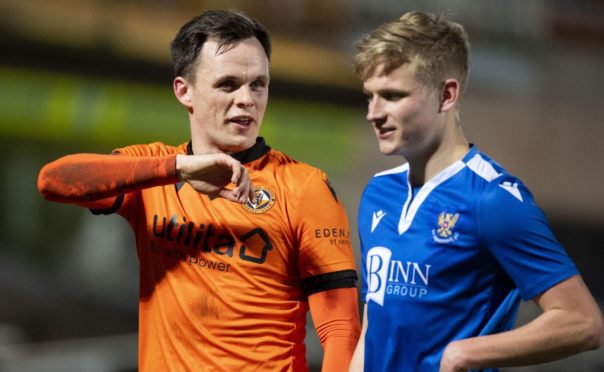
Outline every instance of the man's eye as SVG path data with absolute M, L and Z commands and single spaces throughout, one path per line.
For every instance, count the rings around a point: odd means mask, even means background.
M 387 93 L 383 95 L 383 98 L 388 101 L 397 101 L 405 97 L 404 96 L 404 95 L 400 93 Z
M 236 86 L 235 82 L 231 81 L 223 81 L 225 82 L 221 82 L 218 86 L 218 88 L 224 91 L 230 92 L 235 90 L 237 86 Z
M 251 85 L 252 90 L 259 90 L 265 87 L 266 85 L 266 83 L 264 81 L 260 80 L 255 80 Z

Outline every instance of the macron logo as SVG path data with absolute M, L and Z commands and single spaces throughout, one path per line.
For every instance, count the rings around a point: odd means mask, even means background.
M 386 214 L 386 213 L 381 210 L 378 211 L 373 213 L 372 223 L 371 232 L 373 232 L 381 220 Z
M 519 201 L 523 202 L 523 199 L 521 194 L 518 188 L 518 184 L 516 183 L 512 183 L 508 181 L 506 181 L 499 185 L 502 188 L 507 191 L 519 200 Z

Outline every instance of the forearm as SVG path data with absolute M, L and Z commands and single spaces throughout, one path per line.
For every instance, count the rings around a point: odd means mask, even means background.
M 348 367 L 358 341 L 360 330 L 356 288 L 340 288 L 317 293 L 308 298 L 315 327 L 324 351 L 322 372 L 345 371 Z
M 38 180 L 38 189 L 45 199 L 58 202 L 79 204 L 95 201 L 150 187 L 174 183 L 178 181 L 175 167 L 176 155 L 170 155 L 159 157 L 138 157 L 115 155 L 80 154 L 66 156 L 44 166 L 40 172 Z
M 575 276 L 556 286 L 536 301 L 544 311 L 541 315 L 522 327 L 503 333 L 455 341 L 446 348 L 441 365 L 443 371 L 452 371 L 496 367 L 518 366 L 542 363 L 563 358 L 580 352 L 600 347 L 602 340 L 602 319 L 600 311 L 579 277 Z
M 324 343 L 322 343 L 324 352 L 322 367 L 322 372 L 327 372 L 346 371 L 353 356 L 358 336 L 348 331 L 346 334 L 334 335 L 326 339 Z
M 352 358 L 349 368 L 349 372 L 360 372 L 364 371 L 364 360 L 365 352 L 364 348 L 365 344 L 365 336 L 367 329 L 368 323 L 367 310 L 367 306 L 365 303 L 363 310 L 363 316 L 361 332 L 359 339 Z
M 447 352 L 451 353 L 456 366 L 465 370 L 492 367 L 505 367 L 538 364 L 559 359 L 587 350 L 590 342 L 585 336 L 590 334 L 586 324 L 579 321 L 565 324 L 559 323 L 565 318 L 555 310 L 544 314 L 525 326 L 511 331 L 498 334 L 456 341 L 449 346 Z

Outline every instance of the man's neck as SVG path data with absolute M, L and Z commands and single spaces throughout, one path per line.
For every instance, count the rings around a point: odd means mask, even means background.
M 253 146 L 253 142 L 251 145 L 244 148 L 230 148 L 226 146 L 219 146 L 216 144 L 208 143 L 202 140 L 198 136 L 197 138 L 193 137 L 192 142 L 192 149 L 194 154 L 198 155 L 205 154 L 220 153 L 224 153 L 230 155 L 244 151 L 248 149 Z
M 462 159 L 467 153 L 469 149 L 469 143 L 462 134 L 455 137 L 455 141 L 443 141 L 432 151 L 427 152 L 418 156 L 406 158 L 409 163 L 409 167 L 410 171 L 409 176 L 410 181 L 413 186 L 421 186 L 433 178 L 442 171 L 454 163 Z
M 213 153 L 220 152 L 226 153 L 232 156 L 239 161 L 244 164 L 258 159 L 263 156 L 271 150 L 270 146 L 267 145 L 263 137 L 257 137 L 254 145 L 242 151 L 235 152 L 231 153 L 218 150 Z M 195 141 L 190 141 L 187 145 L 187 155 L 195 155 L 206 154 L 211 153 L 206 151 L 202 152 L 196 152 Z

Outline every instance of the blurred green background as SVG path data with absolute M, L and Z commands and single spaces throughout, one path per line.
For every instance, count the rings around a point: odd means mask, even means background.
M 136 371 L 138 267 L 132 234 L 126 222 L 115 216 L 93 216 L 84 209 L 42 201 L 35 186 L 40 166 L 65 154 L 80 152 L 106 153 L 124 145 L 157 141 L 176 144 L 189 140 L 187 115 L 173 96 L 168 44 L 182 24 L 195 15 L 210 8 L 238 8 L 259 19 L 270 30 L 274 43 L 269 104 L 261 133 L 271 146 L 327 171 L 347 210 L 353 231 L 356 227 L 357 204 L 366 181 L 375 173 L 402 163 L 404 159 L 381 157 L 365 116 L 365 101 L 351 65 L 355 41 L 364 33 L 406 11 L 416 9 L 449 13 L 467 28 L 472 43 L 470 84 L 462 105 L 462 123 L 469 139 L 528 184 L 600 304 L 604 301 L 604 284 L 600 266 L 604 259 L 604 206 L 602 160 L 604 156 L 604 105 L 600 105 L 604 70 L 604 2 L 596 0 L 458 0 L 454 1 L 272 0 L 257 1 L 117 0 L 0 0 L 0 145 L 3 151 L 0 186 L 0 371 Z M 521 371 L 604 371 L 604 352 L 597 351 L 542 366 L 511 369 Z M 321 347 L 310 325 L 307 354 L 313 370 L 320 368 Z M 519 323 L 525 322 L 537 313 L 531 303 L 522 305 Z M 359 244 L 353 233 L 357 257 Z

